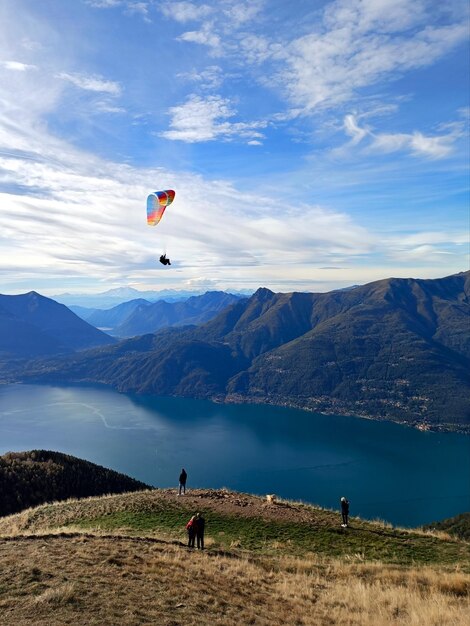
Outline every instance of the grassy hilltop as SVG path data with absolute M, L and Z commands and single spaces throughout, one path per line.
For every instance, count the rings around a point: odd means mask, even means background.
M 352 518 L 350 529 L 341 529 L 339 513 L 299 503 L 280 501 L 271 504 L 259 497 L 222 490 L 194 490 L 179 498 L 173 490 L 151 490 L 43 505 L 0 519 L 0 614 L 5 624 L 57 626 L 65 624 L 110 625 L 160 624 L 170 626 L 198 624 L 241 625 L 287 625 L 340 624 L 375 626 L 384 624 L 423 625 L 467 624 L 470 596 L 470 544 L 447 534 L 395 529 L 389 525 Z M 191 513 L 202 511 L 206 519 L 206 551 L 188 550 L 184 527 Z

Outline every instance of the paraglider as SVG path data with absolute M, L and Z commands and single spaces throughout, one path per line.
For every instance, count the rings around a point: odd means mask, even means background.
M 166 190 L 162 191 L 157 191 L 150 194 L 147 198 L 147 222 L 149 226 L 156 226 L 161 220 L 167 206 L 168 206 L 173 202 L 175 195 L 175 191 L 171 190 Z
M 157 226 L 162 218 L 167 207 L 173 202 L 175 195 L 175 190 L 164 190 L 162 191 L 156 191 L 150 194 L 147 198 L 147 224 L 150 226 Z M 170 259 L 166 258 L 166 252 L 161 255 L 159 260 L 164 266 L 171 265 Z

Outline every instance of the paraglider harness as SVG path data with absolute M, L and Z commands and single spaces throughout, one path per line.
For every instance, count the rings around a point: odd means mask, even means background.
M 161 255 L 159 261 L 164 265 L 171 265 L 170 258 L 169 260 L 166 256 L 166 254 L 162 254 L 164 255 Z

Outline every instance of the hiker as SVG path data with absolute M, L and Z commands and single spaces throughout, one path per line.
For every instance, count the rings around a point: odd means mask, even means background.
M 188 534 L 188 547 L 193 548 L 194 548 L 196 531 L 196 517 L 194 514 L 190 519 L 186 525 L 186 529 Z
M 342 520 L 343 522 L 341 526 L 345 528 L 346 527 L 348 527 L 349 507 L 349 501 L 343 496 L 340 501 L 341 505 Z
M 183 491 L 183 495 L 185 494 L 186 488 L 187 474 L 184 468 L 182 468 L 179 478 L 179 491 L 178 495 L 181 496 Z
M 197 548 L 204 550 L 204 540 L 205 520 L 203 516 L 198 512 L 195 518 L 195 530 L 197 542 Z

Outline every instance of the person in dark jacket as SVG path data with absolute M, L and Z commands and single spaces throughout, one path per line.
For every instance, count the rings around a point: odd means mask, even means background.
M 166 254 L 162 254 L 164 255 L 161 255 L 159 261 L 164 265 L 171 265 L 170 259 L 166 257 Z
M 341 508 L 342 518 L 343 524 L 342 522 L 342 527 L 348 527 L 349 509 L 349 502 L 345 497 L 341 497 Z
M 190 519 L 186 525 L 186 529 L 188 534 L 188 547 L 193 548 L 194 548 L 195 543 L 196 529 L 196 517 L 194 514 Z
M 184 468 L 182 468 L 179 478 L 179 494 L 177 495 L 181 496 L 183 491 L 183 495 L 185 494 L 186 488 L 187 474 Z
M 197 549 L 204 549 L 204 541 L 205 521 L 204 517 L 199 513 L 197 513 L 195 519 L 196 536 L 197 542 Z

